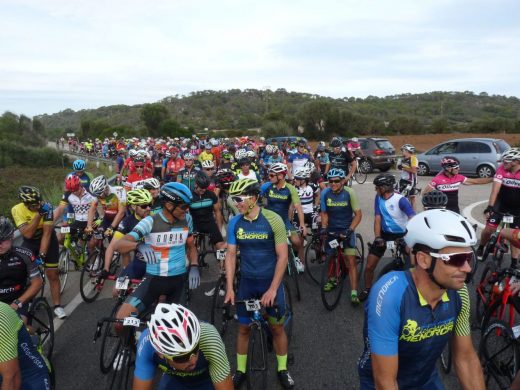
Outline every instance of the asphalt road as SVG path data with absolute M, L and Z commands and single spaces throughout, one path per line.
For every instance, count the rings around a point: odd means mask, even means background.
M 289 368 L 296 382 L 296 389 L 355 389 L 359 388 L 356 364 L 363 348 L 362 342 L 363 310 L 362 306 L 354 308 L 349 304 L 347 288 L 338 307 L 332 312 L 327 311 L 322 304 L 318 288 L 307 275 L 301 275 L 300 282 L 302 293 L 302 301 L 294 304 L 295 316 L 294 331 L 290 349 L 295 361 Z M 107 379 L 98 369 L 99 343 L 92 344 L 96 323 L 98 319 L 109 314 L 114 304 L 107 287 L 103 293 L 93 304 L 80 303 L 65 321 L 56 320 L 60 325 L 56 338 L 53 360 L 57 375 L 57 389 L 89 390 L 94 386 L 98 388 L 107 388 Z M 369 175 L 367 182 L 354 187 L 359 197 L 364 218 L 358 231 L 365 237 L 365 243 L 373 240 L 373 214 L 374 188 L 371 181 L 375 175 Z M 211 269 L 203 274 L 203 283 L 195 293 L 191 307 L 201 319 L 209 319 L 211 300 L 202 293 L 209 290 L 216 279 L 216 263 L 210 260 Z M 460 192 L 460 203 L 461 209 L 475 202 L 487 200 L 491 185 L 481 186 L 463 186 Z M 75 272 L 71 276 L 63 298 L 64 304 L 70 303 L 79 292 L 79 273 Z M 236 328 L 232 327 L 224 338 L 231 364 L 235 366 L 234 348 Z M 270 389 L 279 389 L 274 372 L 275 356 L 270 353 L 269 358 L 272 364 Z M 459 388 L 456 378 L 451 374 L 443 378 L 447 389 Z M 482 213 L 484 203 L 473 210 L 473 217 L 483 222 Z M 423 187 L 429 178 L 420 178 L 419 187 Z M 383 258 L 379 266 L 387 262 L 390 258 Z M 75 305 L 69 305 L 66 310 L 70 310 Z

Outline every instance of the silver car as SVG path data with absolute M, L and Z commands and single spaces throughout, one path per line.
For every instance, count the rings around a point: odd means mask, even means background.
M 467 176 L 476 176 L 484 178 L 493 176 L 499 164 L 498 160 L 503 152 L 510 148 L 509 144 L 505 141 L 501 139 L 489 138 L 463 138 L 446 141 L 436 146 L 424 153 L 417 155 L 418 163 L 419 164 L 418 173 L 420 175 L 436 174 L 442 170 L 440 163 L 442 158 L 446 156 L 452 156 L 457 158 L 460 162 L 460 173 Z

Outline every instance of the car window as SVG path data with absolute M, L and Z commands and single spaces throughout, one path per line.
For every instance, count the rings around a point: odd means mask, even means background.
M 448 142 L 438 146 L 431 154 L 451 154 L 456 152 L 457 148 L 457 142 Z
M 459 142 L 457 148 L 457 153 L 487 153 L 491 152 L 489 146 L 484 143 L 480 142 L 470 142 L 467 141 L 463 142 Z
M 509 149 L 510 147 L 510 146 L 506 141 L 502 140 L 496 140 L 498 141 L 494 142 L 495 148 L 497 149 L 498 153 L 502 153 Z
M 362 149 L 368 149 L 369 147 L 369 141 L 367 140 L 363 140 L 365 141 L 360 141 L 360 145 Z
M 382 149 L 386 149 L 386 150 L 390 149 L 394 149 L 392 144 L 387 140 L 379 140 L 375 142 L 378 148 Z

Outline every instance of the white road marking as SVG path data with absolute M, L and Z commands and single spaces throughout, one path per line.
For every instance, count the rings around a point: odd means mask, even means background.
M 475 224 L 482 229 L 484 229 L 485 225 L 480 222 L 472 217 L 472 210 L 477 206 L 484 203 L 488 202 L 488 200 L 483 200 L 471 204 L 464 208 L 462 212 L 463 216 L 467 218 L 470 222 L 471 224 Z
M 67 316 L 70 316 L 75 309 L 83 302 L 83 300 L 80 293 L 78 293 L 64 308 L 64 309 L 67 314 Z M 59 329 L 66 319 L 62 319 L 56 318 L 54 320 L 54 328 L 55 332 Z M 92 284 L 88 284 L 85 289 L 85 294 L 89 295 L 90 291 L 95 287 Z

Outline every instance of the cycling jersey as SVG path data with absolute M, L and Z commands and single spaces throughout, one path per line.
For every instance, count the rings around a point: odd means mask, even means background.
M 92 202 L 96 201 L 96 198 L 89 193 L 90 192 L 85 191 L 80 197 L 71 192 L 65 192 L 62 197 L 60 204 L 70 206 L 71 210 L 74 214 L 74 221 L 85 222 L 88 220 L 88 212 L 90 208 Z M 70 217 L 66 219 L 71 219 Z
M 401 170 L 401 179 L 404 180 L 408 181 L 414 185 L 416 185 L 417 181 L 417 174 L 403 170 Z M 403 166 L 411 168 L 417 168 L 418 166 L 418 161 L 416 156 L 414 155 L 413 155 L 408 158 L 403 159 L 401 163 L 402 165 Z
M 177 177 L 181 179 L 180 182 L 188 187 L 193 193 L 195 186 L 195 178 L 197 174 L 200 170 L 199 168 L 192 166 L 191 170 L 187 168 L 186 167 L 180 170 Z
M 339 232 L 344 231 L 349 228 L 352 222 L 354 211 L 360 210 L 357 197 L 357 196 L 351 187 L 344 187 L 339 193 L 335 193 L 328 187 L 322 191 L 320 199 L 320 207 L 322 212 L 326 212 L 328 216 L 328 229 L 332 232 Z
M 259 194 L 267 199 L 267 203 L 266 208 L 275 212 L 285 221 L 289 221 L 289 208 L 291 204 L 295 205 L 300 204 L 300 201 L 297 189 L 293 185 L 286 183 L 280 188 L 278 188 L 270 182 L 262 184 Z
M 37 278 L 41 278 L 34 254 L 29 249 L 13 246 L 9 251 L 4 254 L 0 255 L 0 301 L 9 304 L 22 295 L 28 287 L 28 281 Z
M 311 160 L 311 156 L 305 153 L 293 153 L 295 154 L 290 154 L 288 157 L 287 162 L 292 164 L 292 171 L 293 173 L 300 168 L 302 168 L 305 164 L 306 163 Z
M 199 154 L 198 159 L 200 162 L 207 161 L 213 161 L 214 159 L 214 157 L 212 153 L 204 151 L 203 151 Z
M 223 342 L 218 332 L 213 325 L 201 321 L 200 326 L 201 327 L 198 358 L 195 367 L 192 371 L 179 371 L 172 367 L 165 358 L 159 357 L 152 345 L 150 340 L 149 329 L 146 329 L 141 335 L 138 342 L 137 347 L 134 376 L 139 379 L 145 381 L 152 380 L 155 376 L 156 368 L 159 367 L 164 374 L 161 380 L 160 388 L 177 389 L 214 389 L 212 384 L 224 381 L 230 374 L 230 367 Z M 169 382 L 167 387 L 164 382 Z
M 129 234 L 137 241 L 144 239 L 145 244 L 154 250 L 157 261 L 156 265 L 147 263 L 146 270 L 147 274 L 155 276 L 174 276 L 186 273 L 186 243 L 187 239 L 193 232 L 193 228 L 192 217 L 186 213 L 186 218 L 182 220 L 178 220 L 172 224 L 165 218 L 162 211 L 155 215 L 146 217 L 137 224 Z
M 302 207 L 303 213 L 308 214 L 313 213 L 314 209 L 314 199 L 319 189 L 319 187 L 313 183 L 311 183 L 297 188 L 299 197 Z
M 237 175 L 238 179 L 242 179 L 247 178 L 254 180 L 259 181 L 259 178 L 256 172 L 252 170 L 251 169 L 247 175 L 243 174 L 241 169 Z
M 171 178 L 177 175 L 180 170 L 184 168 L 185 164 L 185 162 L 182 158 L 178 158 L 174 159 L 170 158 L 171 159 L 164 159 L 162 165 L 162 167 L 166 169 L 165 172 L 167 177 Z
M 193 218 L 194 223 L 196 227 L 198 227 L 208 223 L 216 223 L 214 213 L 214 205 L 218 203 L 218 199 L 214 192 L 207 190 L 200 196 L 197 192 L 193 192 L 193 196 L 192 201 L 190 204 L 190 213 Z M 199 231 L 198 229 L 195 230 Z
M 144 184 L 143 181 L 147 179 L 152 178 L 151 174 L 147 172 L 143 172 L 142 174 L 137 174 L 139 173 L 135 172 L 129 175 L 126 181 L 125 188 L 128 191 L 134 189 L 139 188 Z
M 348 152 L 342 151 L 338 153 L 337 154 L 333 152 L 329 153 L 330 168 L 340 169 L 344 170 L 347 175 L 350 170 L 350 164 L 353 160 L 351 156 Z
M 500 165 L 494 177 L 494 181 L 501 184 L 499 192 L 497 196 L 497 201 L 498 211 L 503 213 L 508 212 L 514 215 L 520 215 L 520 170 L 515 173 L 505 170 L 502 164 Z
M 417 289 L 410 271 L 389 272 L 380 278 L 371 290 L 365 309 L 364 340 L 365 345 L 363 354 L 358 361 L 358 369 L 362 390 L 375 388 L 372 374 L 371 353 L 387 356 L 398 356 L 398 367 L 397 380 L 399 389 L 442 389 L 443 387 L 436 369 L 436 363 L 446 344 L 453 333 L 458 336 L 470 336 L 470 327 L 469 323 L 470 303 L 467 287 L 457 291 L 453 290 L 446 290 L 440 301 L 433 310 Z
M 31 222 L 38 213 L 38 211 L 33 211 L 28 209 L 24 203 L 20 203 L 12 207 L 11 211 L 15 225 L 19 229 L 25 225 L 30 224 Z M 43 224 L 53 224 L 52 218 L 49 218 L 49 215 L 46 214 L 41 218 L 35 233 L 31 239 L 32 240 L 37 240 L 41 239 L 43 232 Z
M 390 198 L 386 199 L 378 195 L 376 195 L 374 207 L 375 209 L 375 215 L 381 217 L 381 230 L 385 233 L 406 233 L 406 225 L 409 218 L 415 215 L 415 213 L 410 203 L 406 198 L 399 194 L 393 193 Z
M 273 279 L 277 258 L 275 249 L 275 245 L 283 243 L 287 243 L 287 236 L 285 226 L 283 221 L 278 214 L 270 210 L 262 208 L 256 218 L 252 221 L 248 220 L 242 215 L 237 215 L 229 221 L 227 239 L 229 245 L 239 245 L 240 252 L 241 256 L 240 269 L 242 277 L 252 279 Z
M 21 375 L 21 390 L 35 389 L 50 390 L 50 380 L 48 370 L 44 360 L 35 347 L 22 321 L 15 311 L 7 304 L 0 302 L 0 364 L 14 359 L 18 359 Z M 2 387 L 2 381 L 0 376 L 0 387 Z
M 317 160 L 318 161 L 320 166 L 320 170 L 322 174 L 326 172 L 325 171 L 326 165 L 330 163 L 329 154 L 323 151 L 321 152 L 316 151 L 314 155 L 316 161 Z
M 284 159 L 282 155 L 278 154 L 277 156 L 273 156 L 273 155 L 270 156 L 264 161 L 267 166 L 277 163 L 284 163 Z
M 80 180 L 80 183 L 88 192 L 90 184 L 94 177 L 93 176 L 91 173 L 86 173 L 88 172 L 83 171 L 81 175 L 77 175 L 79 174 L 76 172 L 72 172 L 67 175 L 68 176 L 73 175 L 78 176 Z
M 104 219 L 110 221 L 114 219 L 118 212 L 120 204 L 126 205 L 126 193 L 123 187 L 117 186 L 109 186 L 109 194 L 102 198 L 97 198 L 97 200 L 101 205 L 104 212 Z
M 461 174 L 457 174 L 449 178 L 444 172 L 441 172 L 430 181 L 429 186 L 446 194 L 448 201 L 446 209 L 459 213 L 458 198 L 458 193 L 460 185 L 464 183 L 467 178 Z

